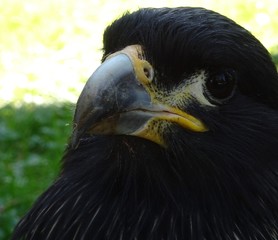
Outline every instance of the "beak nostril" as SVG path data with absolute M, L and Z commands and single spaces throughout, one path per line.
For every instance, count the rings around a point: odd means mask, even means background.
M 153 74 L 153 69 L 150 67 L 145 66 L 143 69 L 145 75 L 151 82 L 153 80 L 154 72 Z
M 150 77 L 150 73 L 148 69 L 146 68 L 144 68 L 144 72 L 146 77 L 149 78 Z

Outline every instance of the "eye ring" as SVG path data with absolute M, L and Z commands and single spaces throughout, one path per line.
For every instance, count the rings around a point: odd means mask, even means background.
M 204 93 L 208 100 L 212 103 L 218 104 L 222 104 L 226 102 L 233 96 L 237 83 L 237 75 L 235 70 L 231 69 L 225 69 L 219 72 L 210 72 L 207 77 L 205 81 L 204 88 Z

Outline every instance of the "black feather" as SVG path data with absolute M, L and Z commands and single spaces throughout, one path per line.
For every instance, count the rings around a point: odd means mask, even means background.
M 151 142 L 134 137 L 122 136 L 102 136 L 90 137 L 82 141 L 77 149 L 68 148 L 63 158 L 63 167 L 60 175 L 53 185 L 37 200 L 33 207 L 19 223 L 16 228 L 12 239 L 143 239 L 233 240 L 262 239 L 273 240 L 278 239 L 278 81 L 276 69 L 266 49 L 247 31 L 231 20 L 214 12 L 200 8 L 144 9 L 125 15 L 108 27 L 104 34 L 104 57 L 131 44 L 140 44 L 144 46 L 146 57 L 156 69 L 159 83 L 170 88 L 182 79 L 200 69 L 211 71 L 228 68 L 234 69 L 238 75 L 238 88 L 232 98 L 226 103 L 216 108 L 206 109 L 194 104 L 189 110 L 204 121 L 211 131 L 201 134 L 191 133 L 171 124 L 164 134 L 168 145 L 167 150 Z

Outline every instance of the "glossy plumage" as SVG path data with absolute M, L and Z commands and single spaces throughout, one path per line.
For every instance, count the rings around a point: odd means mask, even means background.
M 236 240 L 258 239 L 274 240 L 278 238 L 278 78 L 276 69 L 266 49 L 247 31 L 225 17 L 211 11 L 199 8 L 145 9 L 125 15 L 110 25 L 104 33 L 104 49 L 103 60 L 110 54 L 130 45 L 139 44 L 144 47 L 145 56 L 155 69 L 154 83 L 160 88 L 169 91 L 200 70 L 204 70 L 211 73 L 233 68 L 237 77 L 237 86 L 232 96 L 224 102 L 213 104 L 213 107 L 201 105 L 195 99 L 186 107 L 187 111 L 201 119 L 208 127 L 209 131 L 201 133 L 190 132 L 175 124 L 169 124 L 161 133 L 167 143 L 167 149 L 150 141 L 131 136 L 111 135 L 95 136 L 83 135 L 77 147 L 73 147 L 70 142 L 63 158 L 63 165 L 61 173 L 55 182 L 36 202 L 33 207 L 20 222 L 14 232 L 13 239 L 141 239 Z

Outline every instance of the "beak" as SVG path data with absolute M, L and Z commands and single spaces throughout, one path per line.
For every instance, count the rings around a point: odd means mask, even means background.
M 74 119 L 75 126 L 72 138 L 72 143 L 74 147 L 78 147 L 79 141 L 86 135 L 130 135 L 144 138 L 166 147 L 162 134 L 159 131 L 158 123 L 164 121 L 178 124 L 189 131 L 198 132 L 208 131 L 206 127 L 200 120 L 181 110 L 164 104 L 158 101 L 156 97 L 156 93 L 153 89 L 152 85 L 152 81 L 154 77 L 154 71 L 151 65 L 145 60 L 142 48 L 138 45 L 132 45 L 124 49 L 109 56 L 97 70 L 93 74 L 86 83 L 77 103 Z

